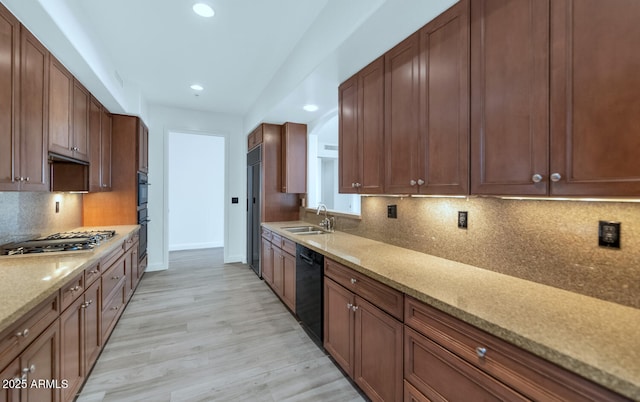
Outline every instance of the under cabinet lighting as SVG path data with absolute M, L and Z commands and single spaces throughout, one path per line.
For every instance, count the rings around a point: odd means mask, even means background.
M 200 16 L 207 18 L 214 17 L 215 13 L 212 7 L 206 3 L 198 2 L 193 5 L 193 11 Z

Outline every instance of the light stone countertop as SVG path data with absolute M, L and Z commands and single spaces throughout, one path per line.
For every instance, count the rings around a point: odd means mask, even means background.
M 86 268 L 97 262 L 104 256 L 116 248 L 121 246 L 124 240 L 138 229 L 139 225 L 120 225 L 122 226 L 84 227 L 74 229 L 74 231 L 105 230 L 115 230 L 117 235 L 90 251 L 62 252 L 47 254 L 7 256 L 0 256 L 0 333 L 13 324 L 19 319 L 56 292 Z
M 630 398 L 640 401 L 640 310 L 582 295 L 445 259 L 341 232 L 315 235 L 296 235 L 282 229 L 286 227 L 310 225 L 303 221 L 263 223 L 265 228 L 323 254 L 327 257 L 403 292 L 532 353 Z

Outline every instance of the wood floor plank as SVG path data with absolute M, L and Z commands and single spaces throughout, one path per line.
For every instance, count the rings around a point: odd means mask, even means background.
M 170 257 L 170 270 L 146 273 L 82 390 L 77 402 L 144 401 L 263 401 L 267 402 L 296 401 L 363 401 L 362 397 L 322 351 L 316 347 L 286 308 L 267 286 L 244 264 L 223 264 L 223 249 L 214 249 L 171 252 Z

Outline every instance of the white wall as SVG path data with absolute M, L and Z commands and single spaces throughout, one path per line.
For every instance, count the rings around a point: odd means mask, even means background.
M 246 260 L 246 137 L 243 132 L 242 119 L 238 116 L 181 109 L 152 104 L 149 107 L 149 117 L 146 122 L 149 127 L 149 180 L 151 184 L 149 191 L 149 214 L 151 221 L 149 225 L 149 243 L 148 247 L 149 261 L 149 270 L 160 270 L 168 268 L 168 167 L 165 162 L 168 157 L 168 132 L 179 132 L 193 134 L 208 133 L 224 137 L 226 157 L 225 178 L 226 198 L 224 202 L 225 217 L 224 230 L 225 243 L 224 258 L 225 262 L 237 262 Z M 240 202 L 236 204 L 231 204 L 231 197 L 238 197 Z
M 169 240 L 168 245 L 169 251 L 218 247 L 224 247 L 225 154 L 225 137 L 171 132 L 168 139 L 168 222 Z

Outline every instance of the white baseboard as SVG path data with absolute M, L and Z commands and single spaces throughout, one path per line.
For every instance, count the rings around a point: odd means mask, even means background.
M 162 263 L 155 263 L 153 264 L 149 264 L 146 269 L 145 272 L 149 272 L 166 270 L 169 268 Z
M 177 244 L 169 245 L 168 249 L 171 251 L 189 250 L 209 248 L 217 248 L 225 246 L 223 243 L 213 242 L 206 242 L 204 243 L 195 243 Z
M 224 263 L 246 263 L 246 256 L 242 255 L 228 255 L 230 256 L 225 256 L 224 261 Z

